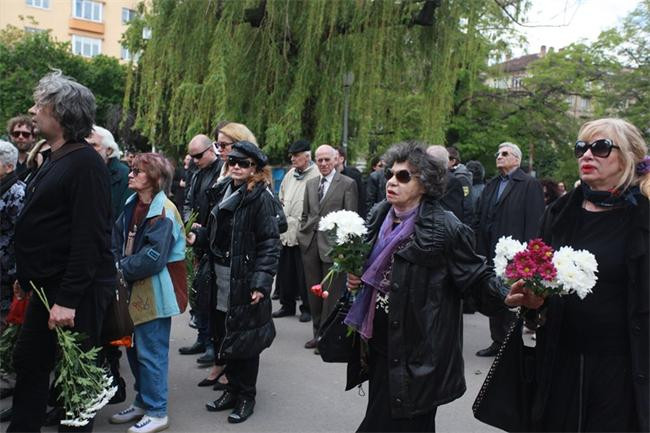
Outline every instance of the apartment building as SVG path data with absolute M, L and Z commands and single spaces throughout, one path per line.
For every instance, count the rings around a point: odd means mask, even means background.
M 136 16 L 136 6 L 142 0 L 0 0 L 0 28 L 5 28 L 8 24 L 30 31 L 36 32 L 49 30 L 53 38 L 59 41 L 70 42 L 73 53 L 86 57 L 91 57 L 102 54 L 118 58 L 124 61 L 130 60 L 132 54 L 121 45 L 120 41 L 129 21 Z

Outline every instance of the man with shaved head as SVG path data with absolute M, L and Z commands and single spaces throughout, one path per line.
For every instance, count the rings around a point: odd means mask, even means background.
M 303 255 L 303 264 L 307 289 L 321 282 L 332 264 L 332 260 L 328 255 L 331 245 L 324 233 L 317 230 L 321 218 L 334 211 L 344 210 L 357 211 L 358 200 L 356 183 L 350 178 L 337 172 L 335 168 L 337 164 L 338 154 L 337 150 L 328 145 L 321 145 L 316 149 L 315 158 L 320 175 L 306 182 L 301 223 L 298 235 L 298 242 Z M 315 349 L 317 344 L 316 336 L 321 325 L 332 311 L 344 289 L 346 275 L 341 274 L 322 290 L 329 290 L 329 296 L 326 300 L 316 296 L 308 290 L 309 301 L 312 318 L 314 337 L 305 344 L 305 348 Z
M 189 220 L 192 213 L 197 213 L 196 224 L 206 226 L 211 208 L 207 192 L 217 181 L 224 163 L 219 157 L 213 141 L 207 135 L 199 134 L 192 138 L 188 145 L 188 153 L 198 168 L 197 172 L 192 176 L 185 199 L 183 210 L 183 221 Z M 198 292 L 196 305 L 192 312 L 194 316 L 194 322 L 198 331 L 197 341 L 193 345 L 179 348 L 181 354 L 193 354 L 206 353 L 198 359 L 199 363 L 209 365 L 213 363 L 214 359 L 213 346 L 210 342 L 209 311 L 209 293 L 207 293 L 207 285 L 199 284 L 195 281 L 193 285 Z M 195 247 L 194 252 L 196 260 L 201 260 L 205 252 Z M 200 281 L 204 279 L 203 270 L 205 266 L 199 266 L 199 271 L 195 279 Z
M 463 209 L 463 187 L 459 180 L 453 175 L 448 168 L 449 156 L 449 152 L 444 146 L 438 145 L 432 145 L 427 148 L 427 153 L 432 156 L 435 160 L 445 168 L 446 172 L 446 187 L 444 195 L 441 197 L 440 202 L 443 207 L 444 208 L 454 213 L 458 219 L 462 221 L 464 216 Z

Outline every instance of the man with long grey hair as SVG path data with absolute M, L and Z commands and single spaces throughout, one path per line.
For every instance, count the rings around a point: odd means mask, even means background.
M 82 345 L 84 350 L 101 345 L 100 334 L 103 317 L 115 286 L 115 266 L 110 248 L 111 240 L 110 175 L 102 159 L 84 139 L 91 134 L 95 113 L 95 98 L 89 89 L 57 71 L 44 76 L 34 90 L 34 105 L 29 111 L 39 131 L 51 147 L 52 153 L 29 184 L 23 208 L 17 220 L 15 232 L 15 248 L 18 279 L 22 288 L 27 291 L 32 284 L 43 289 L 52 309 L 48 312 L 37 296 L 32 296 L 14 352 L 14 363 L 17 375 L 13 403 L 14 413 L 7 431 L 40 431 L 48 400 L 49 377 L 55 363 L 56 347 L 56 335 L 51 330 L 58 326 L 71 328 L 85 335 Z M 92 429 L 92 422 L 85 428 Z

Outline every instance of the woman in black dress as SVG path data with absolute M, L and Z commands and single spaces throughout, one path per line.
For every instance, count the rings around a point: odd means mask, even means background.
M 466 390 L 462 354 L 462 298 L 469 296 L 474 297 L 479 310 L 487 315 L 504 308 L 503 299 L 509 288 L 502 286 L 482 257 L 473 252 L 473 232 L 440 205 L 439 200 L 444 191 L 446 167 L 434 160 L 421 145 L 414 142 L 395 144 L 386 154 L 386 199 L 375 206 L 368 219 L 368 242 L 373 246 L 361 276 L 348 275 L 348 287 L 359 291 L 346 319 L 346 324 L 355 327 L 370 349 L 349 362 L 348 370 L 348 389 L 369 379 L 369 395 L 367 412 L 357 431 L 409 432 L 434 432 L 437 407 L 461 397 Z
M 532 408 L 534 431 L 648 431 L 649 393 L 648 381 L 649 361 L 648 355 L 649 341 L 648 302 L 649 291 L 648 222 L 650 180 L 648 174 L 650 167 L 646 144 L 637 128 L 622 119 L 599 119 L 582 125 L 575 147 L 582 185 L 558 199 L 546 210 L 541 229 L 542 239 L 556 249 L 564 245 L 587 250 L 594 254 L 598 263 L 598 280 L 592 292 L 582 301 L 575 295 L 543 299 L 535 296 L 519 282 L 513 285 L 505 303 L 535 309 L 538 317 L 545 317 L 545 321 L 537 330 L 537 389 Z

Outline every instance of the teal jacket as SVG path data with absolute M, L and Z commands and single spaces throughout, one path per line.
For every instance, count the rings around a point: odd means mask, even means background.
M 112 248 L 125 279 L 131 287 L 131 295 L 129 309 L 135 325 L 159 318 L 170 317 L 179 314 L 184 306 L 179 307 L 178 295 L 175 291 L 186 291 L 184 270 L 185 246 L 185 234 L 180 214 L 171 200 L 161 190 L 153 199 L 144 222 L 137 230 L 132 254 L 128 256 L 124 254 L 130 223 L 137 200 L 137 193 L 127 199 L 124 210 L 115 223 L 112 238 Z

